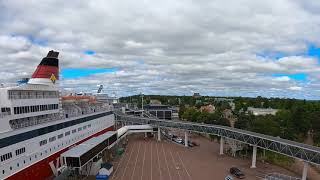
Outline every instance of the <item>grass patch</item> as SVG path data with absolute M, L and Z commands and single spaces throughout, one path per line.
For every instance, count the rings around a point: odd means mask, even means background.
M 280 166 L 286 168 L 290 167 L 294 162 L 294 158 L 290 157 L 284 155 L 269 151 L 266 150 L 264 160 L 269 163 Z

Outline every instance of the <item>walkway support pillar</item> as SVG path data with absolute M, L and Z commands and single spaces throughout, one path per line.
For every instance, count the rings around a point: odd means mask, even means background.
M 158 125 L 158 141 L 161 141 L 161 136 L 160 127 Z
M 256 168 L 256 159 L 257 151 L 257 147 L 255 144 L 253 147 L 252 161 L 251 169 L 252 168 Z
M 302 180 L 306 180 L 307 178 L 308 167 L 308 163 L 306 162 L 304 162 L 303 171 L 302 176 Z
M 220 141 L 220 153 L 218 154 L 223 155 L 224 153 L 224 137 L 221 136 Z
M 189 132 L 185 131 L 185 147 L 188 147 L 188 133 Z

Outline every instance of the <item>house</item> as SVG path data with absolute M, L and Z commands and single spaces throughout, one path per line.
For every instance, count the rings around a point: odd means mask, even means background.
M 233 118 L 233 113 L 231 109 L 225 109 L 223 112 L 223 117 L 227 119 Z
M 217 102 L 225 102 L 223 101 L 229 102 L 233 102 L 234 100 L 235 99 L 225 98 L 219 97 L 221 98 L 214 98 L 214 101 Z
M 200 93 L 193 93 L 193 97 L 196 98 L 197 98 L 201 97 Z
M 235 109 L 235 103 L 233 102 L 229 102 L 229 106 L 230 106 L 232 111 L 236 110 Z
M 215 111 L 215 106 L 211 104 L 203 106 L 200 107 L 200 111 L 203 112 L 205 111 L 209 113 L 214 113 Z
M 161 101 L 160 101 L 156 99 L 151 99 L 150 102 L 150 104 L 155 105 L 161 105 Z
M 256 116 L 262 115 L 263 116 L 268 114 L 272 115 L 276 115 L 276 114 L 278 111 L 278 109 L 266 108 L 260 108 L 248 107 L 247 112 L 250 113 L 251 113 Z

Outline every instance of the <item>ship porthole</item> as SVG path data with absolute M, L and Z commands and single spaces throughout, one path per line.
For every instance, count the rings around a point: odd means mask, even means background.
M 19 167 L 19 163 L 17 163 L 17 167 Z
M 10 165 L 10 170 L 12 170 L 12 167 Z
M 26 163 L 25 159 L 24 161 L 24 165 Z
M 2 170 L 2 174 L 5 174 L 5 170 Z

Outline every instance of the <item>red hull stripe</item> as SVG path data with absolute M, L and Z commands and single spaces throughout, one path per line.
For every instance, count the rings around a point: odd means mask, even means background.
M 28 167 L 7 178 L 9 180 L 22 180 L 20 179 L 27 180 L 39 180 L 52 179 L 53 175 L 53 173 L 50 167 L 49 163 L 54 160 L 54 164 L 56 164 L 56 160 L 62 153 L 66 152 L 69 148 L 69 147 L 80 144 L 85 141 L 93 137 L 99 136 L 100 135 L 109 131 L 113 131 L 114 127 L 112 126 L 108 128 L 107 128 L 76 143 L 65 148 L 66 149 L 61 150 L 58 152 Z
M 42 65 L 39 65 L 34 73 L 33 72 L 32 78 L 43 78 L 50 79 L 50 77 L 51 77 L 53 73 L 55 77 L 58 81 L 59 77 L 59 73 L 58 71 L 59 71 L 58 67 Z

